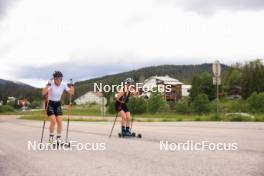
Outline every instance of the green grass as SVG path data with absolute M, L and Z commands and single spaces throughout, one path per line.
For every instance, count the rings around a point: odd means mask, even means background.
M 203 120 L 204 121 L 209 120 L 211 115 L 209 114 L 205 115 L 191 114 L 187 114 L 171 113 L 160 113 L 156 114 L 145 114 L 133 116 L 136 118 L 142 118 L 161 119 L 161 121 L 197 121 L 197 119 Z
M 89 106 L 73 106 L 71 109 L 71 114 L 73 115 L 77 115 L 96 116 L 101 116 L 100 107 L 96 105 L 91 105 Z M 15 110 L 14 112 L 6 112 L 0 113 L 0 115 L 43 115 L 45 113 L 44 110 L 28 111 Z M 68 110 L 66 105 L 63 110 L 63 113 L 66 114 L 67 114 Z
M 134 116 L 134 121 L 143 122 L 169 122 L 190 121 L 249 121 L 264 122 L 264 114 L 255 114 L 255 119 L 250 119 L 246 117 L 236 116 L 229 117 L 225 116 L 222 113 L 218 118 L 217 116 L 216 118 L 214 114 L 202 115 L 195 115 L 171 114 L 163 115 L 157 114 L 150 116 L 146 114 L 144 115 L 146 116 Z M 83 118 L 76 116 L 78 117 L 71 117 L 71 121 L 84 121 L 91 122 L 108 121 L 112 121 L 113 119 L 114 118 L 109 118 L 107 117 L 103 118 L 100 116 L 94 116 L 87 118 Z M 34 120 L 43 120 L 44 118 L 49 119 L 43 115 L 38 115 L 34 114 L 36 115 L 23 115 L 20 117 L 21 119 Z M 66 116 L 65 115 L 63 120 L 67 120 Z M 112 117 L 115 115 L 108 115 Z
M 255 116 L 255 119 L 250 119 L 238 116 L 228 117 L 221 113 L 219 117 L 216 117 L 213 113 L 209 114 L 202 115 L 196 114 L 184 114 L 169 112 L 167 113 L 163 113 L 151 114 L 147 113 L 140 115 L 135 115 L 133 116 L 135 121 L 144 122 L 160 122 L 183 121 L 249 121 L 264 122 L 264 114 L 251 114 Z M 97 105 L 87 105 L 85 106 L 73 106 L 72 109 L 72 116 L 80 116 L 80 117 L 74 117 L 70 120 L 75 121 L 110 121 L 113 119 L 107 117 L 113 117 L 117 114 L 107 114 L 104 120 L 101 116 L 100 107 Z M 21 115 L 21 119 L 36 120 L 43 120 L 45 116 L 44 110 L 31 111 L 27 111 L 23 112 L 19 110 L 15 110 L 14 112 L 10 112 L 0 113 L 0 115 Z M 67 106 L 65 106 L 64 109 L 64 115 L 66 118 L 67 114 Z M 93 117 L 85 118 L 81 118 L 81 115 L 82 116 L 91 116 Z M 228 101 L 226 102 L 225 102 L 224 106 L 228 106 L 229 101 Z
M 104 119 L 100 117 L 96 118 L 92 117 L 94 118 L 85 118 L 85 119 L 83 118 L 73 117 L 69 120 L 73 121 L 77 121 L 92 122 L 98 122 L 107 121 L 107 119 Z M 24 115 L 22 116 L 18 119 L 31 120 L 40 120 L 40 121 L 44 120 L 44 118 L 47 120 L 49 120 L 49 118 L 43 115 Z M 63 119 L 63 121 L 67 121 L 67 117 L 64 116 Z

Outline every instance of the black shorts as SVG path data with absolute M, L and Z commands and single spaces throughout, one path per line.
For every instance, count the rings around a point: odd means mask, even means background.
M 47 110 L 47 115 L 49 116 L 53 115 L 58 116 L 64 115 L 63 114 L 61 106 L 61 102 L 59 101 L 49 101 L 48 107 Z
M 116 111 L 119 112 L 122 110 L 125 112 L 129 112 L 128 108 L 126 104 L 127 103 L 123 103 L 116 101 L 115 106 Z

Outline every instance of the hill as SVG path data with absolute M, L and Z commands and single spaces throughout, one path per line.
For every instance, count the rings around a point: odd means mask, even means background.
M 163 76 L 168 75 L 173 78 L 177 79 L 185 84 L 190 84 L 193 77 L 194 76 L 199 74 L 203 72 L 212 72 L 212 64 L 202 64 L 198 65 L 165 65 L 146 67 L 121 73 L 110 75 L 105 76 L 88 80 L 82 81 L 75 83 L 76 93 L 75 98 L 80 96 L 89 91 L 93 90 L 93 82 L 112 85 L 113 84 L 118 84 L 128 77 L 132 77 L 135 81 L 142 81 L 151 76 L 156 76 L 154 75 Z M 222 65 L 222 70 L 223 76 L 232 68 L 226 65 Z
M 7 98 L 8 97 L 13 96 L 17 98 L 26 98 L 30 100 L 34 99 L 35 98 L 41 98 L 41 93 L 40 89 L 35 88 L 29 85 L 25 84 L 21 82 L 17 82 L 1 79 L 0 80 L 0 100 L 4 100 L 4 102 Z

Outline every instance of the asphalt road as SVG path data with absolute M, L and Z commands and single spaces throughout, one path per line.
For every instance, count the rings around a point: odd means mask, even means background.
M 71 150 L 38 150 L 28 149 L 28 142 L 39 142 L 40 138 L 42 123 L 41 121 L 29 121 L 16 119 L 16 116 L 0 116 L 0 176 L 14 176 L 18 175 L 33 176 L 44 176 L 51 175 L 58 176 L 92 175 L 101 176 L 107 175 L 118 176 L 125 176 L 129 175 L 138 176 L 165 176 L 169 175 L 190 176 L 264 176 L 264 123 L 210 122 L 173 122 L 151 123 L 134 123 L 135 130 L 142 133 L 143 139 L 121 139 L 116 136 L 119 131 L 119 123 L 115 128 L 112 139 L 107 138 L 112 124 L 108 122 L 70 122 L 70 131 L 69 136 L 71 141 L 79 142 L 82 144 L 88 144 L 88 150 L 83 150 L 79 151 L 76 147 Z M 193 141 L 198 144 L 203 141 L 207 141 L 213 144 L 222 143 L 229 144 L 234 142 L 237 146 L 237 150 L 233 151 L 228 150 L 224 151 L 206 149 L 202 151 L 192 150 L 172 150 L 170 151 L 160 150 L 160 141 L 167 142 L 172 146 L 189 141 Z M 44 140 L 46 143 L 48 136 L 48 130 L 46 127 Z M 92 145 L 94 150 L 90 150 Z

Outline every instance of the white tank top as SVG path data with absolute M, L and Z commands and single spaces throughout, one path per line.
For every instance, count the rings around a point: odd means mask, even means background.
M 62 82 L 60 85 L 61 86 L 57 86 L 54 82 L 53 80 L 51 83 L 51 85 L 48 90 L 48 100 L 55 101 L 60 101 L 61 99 L 62 93 L 63 95 L 64 90 L 69 91 L 70 89 L 66 84 Z

